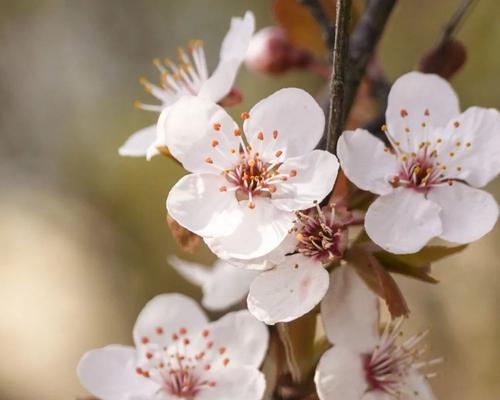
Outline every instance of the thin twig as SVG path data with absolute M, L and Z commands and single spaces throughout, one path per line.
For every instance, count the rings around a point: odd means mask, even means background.
M 346 117 L 352 106 L 359 85 L 365 73 L 367 65 L 372 58 L 377 45 L 381 37 L 389 17 L 397 1 L 398 0 L 369 0 L 365 10 L 356 28 L 351 37 L 351 43 L 349 48 L 348 73 L 346 84 L 344 110 Z
M 349 26 L 351 10 L 351 0 L 337 0 L 336 28 L 333 55 L 333 65 L 330 84 L 330 100 L 329 113 L 326 138 L 326 150 L 334 154 L 336 153 L 337 142 L 342 132 L 345 118 L 344 96 L 345 76 L 348 50 L 349 40 Z
M 444 27 L 439 38 L 437 47 L 442 47 L 446 45 L 454 36 L 458 30 L 461 23 L 464 21 L 468 11 L 470 10 L 472 5 L 475 4 L 475 0 L 463 0 L 459 7 L 455 11 L 450 19 Z
M 335 31 L 335 27 L 333 23 L 327 15 L 320 1 L 321 0 L 298 0 L 300 3 L 309 8 L 311 15 L 315 18 L 322 30 L 323 36 L 324 41 L 330 51 L 333 51 L 334 45 Z

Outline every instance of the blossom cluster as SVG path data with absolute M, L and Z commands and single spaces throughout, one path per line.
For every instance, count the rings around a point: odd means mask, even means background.
M 193 41 L 187 51 L 179 48 L 179 63 L 154 61 L 160 73 L 159 87 L 143 79 L 144 88 L 162 103 L 158 105 L 139 104 L 139 108 L 160 112 L 157 124 L 134 133 L 120 149 L 120 155 L 150 157 L 167 152 L 188 172 L 170 190 L 165 203 L 169 216 L 185 229 L 200 237 L 219 259 L 212 269 L 173 257 L 169 261 L 183 277 L 202 287 L 204 308 L 219 312 L 246 304 L 248 310 L 230 312 L 211 324 L 196 303 L 181 294 L 165 294 L 152 299 L 141 312 L 133 331 L 135 348 L 115 345 L 88 352 L 78 366 L 79 379 L 88 390 L 103 400 L 148 399 L 233 399 L 256 400 L 263 398 L 267 382 L 259 370 L 268 349 L 269 333 L 266 325 L 291 322 L 319 308 L 324 334 L 333 346 L 320 356 L 314 379 L 319 398 L 352 400 L 434 399 L 425 369 L 440 360 L 422 361 L 424 332 L 398 343 L 402 317 L 382 325 L 379 298 L 359 272 L 353 256 L 360 241 L 352 236 L 361 230 L 367 233 L 364 246 L 394 255 L 416 253 L 437 238 L 459 245 L 476 241 L 492 229 L 498 217 L 498 202 L 482 188 L 500 173 L 500 112 L 474 106 L 461 113 L 457 96 L 448 82 L 436 75 L 410 72 L 397 79 L 389 94 L 382 139 L 361 128 L 344 132 L 338 142 L 337 156 L 317 147 L 325 131 L 325 114 L 314 98 L 301 88 L 282 88 L 259 102 L 235 121 L 224 108 L 242 98 L 233 86 L 238 69 L 247 55 L 254 56 L 262 34 L 253 43 L 254 15 L 249 11 L 241 18 L 234 18 L 221 47 L 219 64 L 211 76 L 208 72 L 202 42 Z M 376 197 L 365 209 L 353 207 L 347 196 L 334 196 L 340 169 L 357 193 L 370 192 Z

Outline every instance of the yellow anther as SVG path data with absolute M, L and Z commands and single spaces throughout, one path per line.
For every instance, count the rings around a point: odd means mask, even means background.
M 139 109 L 141 108 L 142 104 L 139 100 L 135 100 L 133 103 L 133 107 Z
M 155 66 L 160 66 L 161 64 L 161 63 L 160 59 L 156 57 L 156 58 L 153 59 L 152 62 Z
M 253 209 L 255 208 L 255 203 L 250 201 L 248 204 L 248 208 Z
M 255 161 L 254 159 L 250 159 L 249 161 L 248 159 L 248 164 L 250 167 L 254 167 L 255 165 Z
M 385 124 L 381 126 L 381 130 L 382 132 L 386 132 L 388 131 L 387 124 L 386 126 Z
M 164 63 L 168 66 L 173 69 L 175 69 L 175 63 L 169 58 L 165 58 L 164 61 Z
M 296 239 L 299 241 L 303 241 L 304 239 L 304 238 L 303 234 L 299 233 L 296 235 Z

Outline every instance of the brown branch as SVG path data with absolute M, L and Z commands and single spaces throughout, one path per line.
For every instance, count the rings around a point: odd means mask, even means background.
M 341 134 L 344 125 L 345 117 L 344 95 L 345 77 L 349 40 L 349 25 L 351 10 L 351 0 L 337 0 L 336 24 L 333 57 L 333 65 L 330 84 L 330 102 L 326 135 L 326 150 L 334 154 L 336 153 L 337 142 Z
M 335 27 L 333 23 L 327 15 L 320 1 L 321 0 L 297 0 L 302 4 L 308 8 L 312 16 L 314 17 L 321 28 L 322 29 L 323 39 L 327 47 L 331 51 L 333 51 L 334 45 L 335 31 Z
M 368 63 L 372 58 L 377 45 L 381 37 L 389 17 L 397 1 L 398 0 L 369 0 L 365 10 L 356 28 L 351 37 L 351 43 L 349 48 L 348 73 L 346 84 L 345 95 L 344 114 L 347 116 L 351 108 L 359 85 L 365 73 Z

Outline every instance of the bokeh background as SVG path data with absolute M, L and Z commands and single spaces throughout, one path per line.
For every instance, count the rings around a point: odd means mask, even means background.
M 242 15 L 247 8 L 256 12 L 258 28 L 272 24 L 270 1 L 213 0 L 209 2 L 190 0 L 36 0 L 1 0 L 0 5 L 0 297 L 0 398 L 7 400 L 39 400 L 72 399 L 86 394 L 75 377 L 75 367 L 83 351 L 111 343 L 130 343 L 134 317 L 149 298 L 161 292 L 180 291 L 199 298 L 200 291 L 181 279 L 165 261 L 168 254 L 179 253 L 165 223 L 164 201 L 168 190 L 184 172 L 170 161 L 159 157 L 148 163 L 141 159 L 120 158 L 116 150 L 132 131 L 154 122 L 155 114 L 132 109 L 133 99 L 149 100 L 137 82 L 139 76 L 157 77 L 150 59 L 174 54 L 176 46 L 196 37 L 204 39 L 210 67 L 216 64 L 219 46 L 232 15 Z M 446 357 L 433 383 L 439 399 L 472 400 L 494 400 L 500 398 L 500 286 L 499 255 L 500 226 L 461 254 L 436 264 L 434 273 L 442 282 L 433 286 L 403 278 L 399 279 L 413 312 L 408 331 L 431 327 L 431 354 Z M 500 3 L 496 0 L 480 0 L 458 36 L 469 49 L 469 61 L 453 81 L 464 107 L 474 104 L 500 108 L 500 23 Z M 390 21 L 380 49 L 380 59 L 390 79 L 414 68 L 421 54 L 435 42 L 442 25 L 460 0 L 402 0 Z M 261 77 L 243 69 L 237 80 L 246 102 L 232 110 L 236 115 L 276 89 L 296 85 L 316 94 L 324 82 L 299 71 L 275 78 Z M 204 249 L 193 258 L 208 265 L 214 258 Z M 489 187 L 500 200 L 500 179 Z

